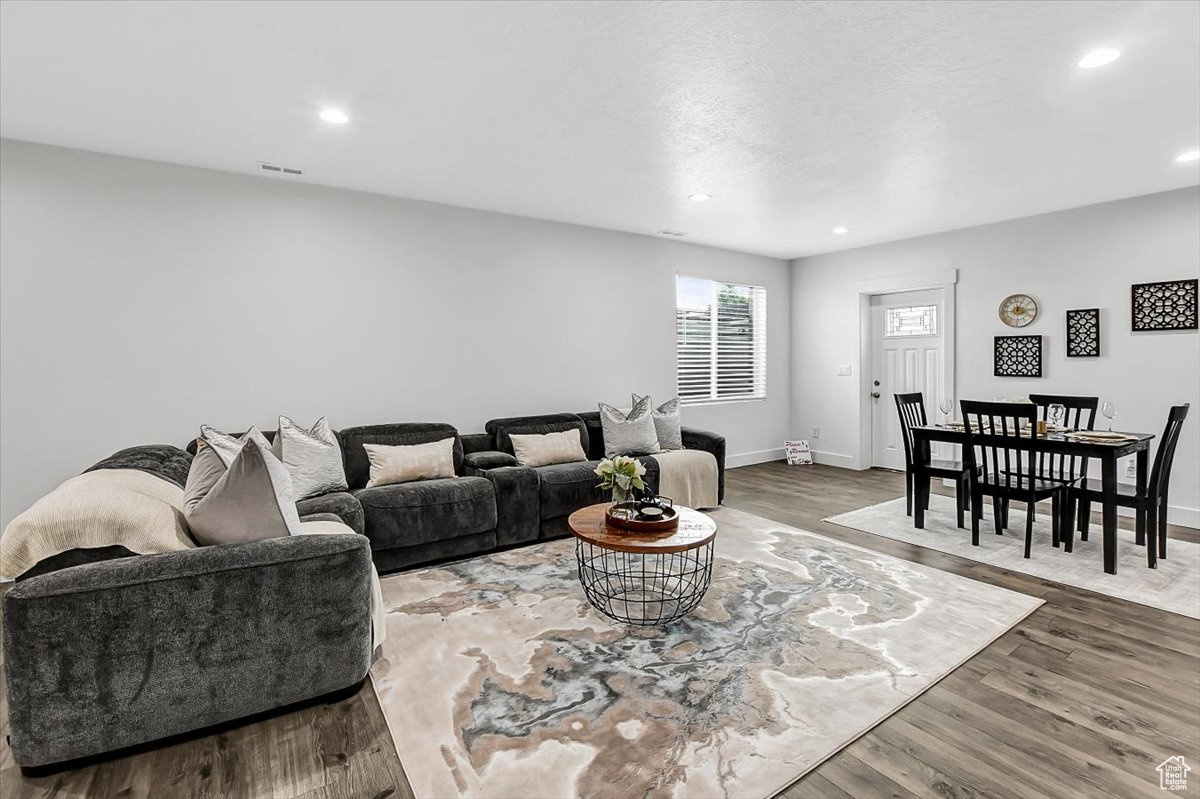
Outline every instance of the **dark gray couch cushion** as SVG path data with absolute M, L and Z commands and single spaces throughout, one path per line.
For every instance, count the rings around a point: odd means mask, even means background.
M 345 460 L 347 483 L 352 491 L 366 486 L 370 476 L 370 463 L 363 444 L 395 446 L 423 444 L 439 441 L 449 437 L 454 437 L 454 468 L 456 474 L 463 474 L 463 447 L 457 431 L 452 425 L 440 423 L 398 423 L 347 428 L 337 432 Z
M 549 465 L 533 469 L 539 476 L 540 517 L 544 519 L 565 516 L 585 506 L 611 500 L 611 491 L 604 491 L 597 487 L 599 479 L 594 470 L 598 464 L 597 460 Z
M 183 487 L 186 483 L 192 459 L 189 453 L 171 445 L 144 445 L 124 449 L 108 457 L 87 469 L 85 473 L 102 469 L 134 469 L 150 473 Z
M 329 493 L 308 498 L 297 502 L 297 510 L 303 522 L 305 517 L 320 514 L 333 514 L 357 533 L 364 534 L 365 528 L 364 515 L 362 507 L 358 500 L 350 493 L 342 491 Z
M 491 481 L 481 477 L 460 477 L 420 481 L 366 488 L 353 492 L 363 508 L 367 534 L 375 550 L 414 546 L 494 530 L 497 525 L 496 501 Z
M 598 489 L 599 477 L 593 472 L 600 460 L 591 460 L 583 462 L 550 465 L 533 469 L 539 476 L 540 519 L 549 519 L 568 515 L 581 508 L 593 504 L 611 501 L 611 492 Z M 645 482 L 651 489 L 658 490 L 658 464 L 649 456 L 637 458 L 646 468 Z
M 589 441 L 587 427 L 576 414 L 547 414 L 541 415 L 492 419 L 485 424 L 485 430 L 495 437 L 495 449 L 508 454 L 514 454 L 510 436 L 514 434 L 542 434 L 572 430 L 579 430 L 584 453 L 589 452 Z
M 138 556 L 133 552 L 120 544 L 102 547 L 70 549 L 43 559 L 25 572 L 15 578 L 17 582 L 61 569 L 121 558 Z

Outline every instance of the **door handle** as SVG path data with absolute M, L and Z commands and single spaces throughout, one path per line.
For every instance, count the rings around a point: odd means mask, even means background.
M 871 392 L 871 397 L 875 399 L 879 399 L 881 395 L 880 394 L 880 393 L 876 391 L 877 392 Z

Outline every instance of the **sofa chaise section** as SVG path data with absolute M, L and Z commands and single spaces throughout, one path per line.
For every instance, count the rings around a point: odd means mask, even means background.
M 192 731 L 319 697 L 358 684 L 368 672 L 371 654 L 371 556 L 367 539 L 349 533 L 299 536 L 94 562 L 22 579 L 3 596 L 3 639 L 13 758 L 25 768 L 57 764 Z

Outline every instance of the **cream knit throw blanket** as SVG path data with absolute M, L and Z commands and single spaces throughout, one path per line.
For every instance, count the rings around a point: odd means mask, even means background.
M 183 489 L 173 483 L 143 471 L 130 469 L 100 469 L 71 478 L 10 522 L 0 539 L 0 579 L 12 580 L 45 558 L 73 549 L 120 545 L 137 554 L 153 554 L 195 548 L 195 544 L 189 536 L 183 514 Z M 375 648 L 382 643 L 386 635 L 378 574 L 372 564 L 372 623 Z M 353 530 L 341 522 L 311 521 L 300 524 L 301 534 L 353 534 Z
M 714 508 L 718 506 L 718 472 L 716 458 L 706 451 L 685 449 L 667 451 L 653 455 L 659 466 L 659 494 L 672 499 L 675 504 L 695 508 Z
M 196 546 L 189 536 L 183 514 L 183 489 L 173 483 L 143 471 L 130 469 L 100 469 L 71 478 L 12 520 L 0 538 L 0 579 L 12 580 L 45 558 L 76 548 L 95 548 L 120 545 L 138 554 L 152 554 L 188 549 Z

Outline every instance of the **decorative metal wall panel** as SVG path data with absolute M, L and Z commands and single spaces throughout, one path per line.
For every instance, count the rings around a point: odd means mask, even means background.
M 1198 280 L 1192 279 L 1131 285 L 1132 331 L 1191 330 L 1198 328 L 1197 299 Z
M 1066 329 L 1067 357 L 1098 357 L 1100 353 L 1100 310 L 1096 308 L 1070 310 L 1066 310 Z
M 1016 336 L 996 336 L 994 340 L 994 375 L 998 377 L 1042 377 L 1042 337 L 1038 335 L 1018 335 Z

